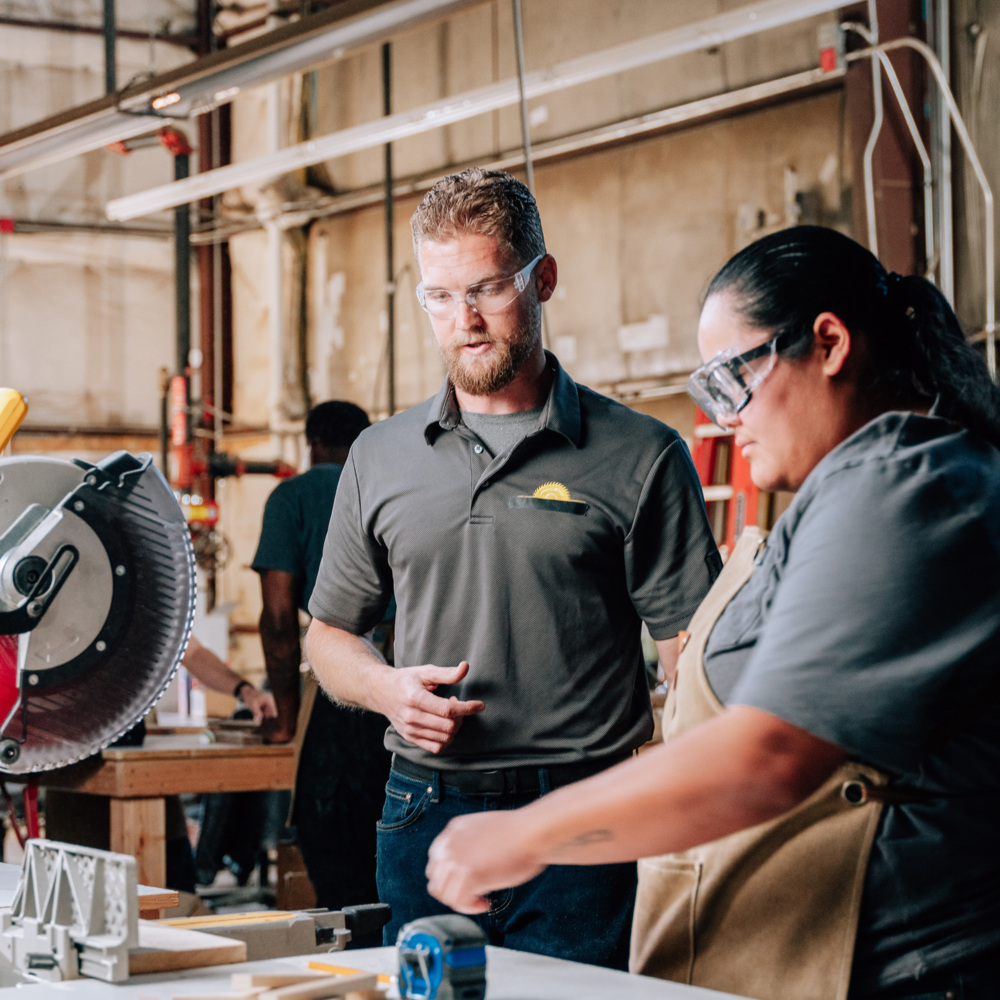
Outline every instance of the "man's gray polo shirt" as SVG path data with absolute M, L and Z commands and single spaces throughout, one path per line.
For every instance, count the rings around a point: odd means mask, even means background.
M 342 475 L 309 613 L 329 625 L 361 635 L 377 623 L 393 590 L 398 601 L 395 666 L 471 664 L 466 680 L 439 695 L 484 701 L 485 712 L 466 718 L 454 741 L 436 756 L 406 743 L 390 726 L 386 746 L 412 760 L 440 768 L 492 768 L 616 756 L 645 742 L 653 730 L 640 641 L 640 618 L 655 638 L 668 638 L 684 627 L 716 576 L 721 563 L 706 518 L 701 489 L 685 445 L 672 429 L 573 382 L 550 355 L 554 377 L 537 429 L 510 452 L 493 458 L 462 421 L 449 383 L 434 398 L 366 430 L 355 443 Z

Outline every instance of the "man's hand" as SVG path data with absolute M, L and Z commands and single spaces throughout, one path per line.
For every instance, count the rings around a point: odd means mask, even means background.
M 382 703 L 377 710 L 388 717 L 393 726 L 406 741 L 437 754 L 453 740 L 466 716 L 480 713 L 486 708 L 482 700 L 460 701 L 455 697 L 444 698 L 433 693 L 438 686 L 456 684 L 468 674 L 469 662 L 464 661 L 456 667 L 450 668 L 427 665 L 395 669 L 383 675 Z
M 486 912 L 489 908 L 487 893 L 524 883 L 540 873 L 544 867 L 521 842 L 523 831 L 522 817 L 516 813 L 491 811 L 454 818 L 431 845 L 426 871 L 429 893 L 453 909 L 465 913 Z

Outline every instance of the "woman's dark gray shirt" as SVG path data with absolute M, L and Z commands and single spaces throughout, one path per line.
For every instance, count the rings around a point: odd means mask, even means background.
M 845 749 L 852 757 L 892 773 L 896 784 L 916 790 L 927 799 L 886 807 L 868 870 L 855 962 L 852 995 L 859 995 L 1000 947 L 1000 581 L 1000 453 L 981 439 L 940 418 L 888 412 L 865 426 L 825 457 L 808 478 L 770 536 L 756 571 L 717 623 L 706 648 L 706 671 L 722 702 L 761 708 Z

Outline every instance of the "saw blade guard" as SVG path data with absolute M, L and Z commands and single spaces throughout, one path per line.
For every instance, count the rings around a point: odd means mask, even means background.
M 148 712 L 166 689 L 186 648 L 193 618 L 196 587 L 194 555 L 187 526 L 172 490 L 149 456 L 118 452 L 96 465 L 30 456 L 0 460 L 0 771 L 16 775 L 52 769 L 87 758 L 117 740 Z

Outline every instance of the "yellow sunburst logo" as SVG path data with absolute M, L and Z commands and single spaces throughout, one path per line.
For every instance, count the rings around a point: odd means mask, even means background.
M 571 497 L 569 491 L 562 483 L 556 482 L 547 482 L 536 488 L 533 493 L 533 498 L 537 499 L 566 501 L 570 501 Z

